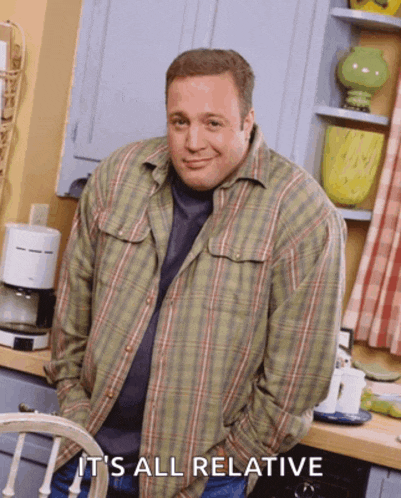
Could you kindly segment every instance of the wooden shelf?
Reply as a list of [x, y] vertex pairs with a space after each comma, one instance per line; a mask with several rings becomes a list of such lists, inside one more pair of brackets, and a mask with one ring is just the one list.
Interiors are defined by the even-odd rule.
[[388, 117], [384, 116], [376, 115], [359, 111], [355, 111], [346, 109], [321, 105], [315, 107], [314, 112], [319, 115], [331, 118], [338, 118], [362, 122], [370, 123], [383, 126], [389, 126], [390, 121]]
[[372, 211], [368, 210], [360, 209], [342, 208], [338, 208], [342, 216], [345, 220], [349, 220], [370, 221], [372, 218]]
[[401, 19], [393, 16], [381, 14], [377, 14], [349, 8], [333, 8], [331, 11], [331, 15], [344, 21], [365, 29], [385, 31], [401, 31]]

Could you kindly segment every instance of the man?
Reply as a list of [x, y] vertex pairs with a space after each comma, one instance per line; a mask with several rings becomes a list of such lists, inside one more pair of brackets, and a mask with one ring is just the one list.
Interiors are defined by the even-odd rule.
[[[46, 369], [49, 380], [57, 383], [61, 414], [83, 425], [95, 436], [108, 458], [123, 467], [122, 476], [111, 477], [109, 496], [139, 496], [143, 498], [245, 496], [245, 486], [250, 490], [268, 458], [290, 449], [306, 434], [312, 419], [312, 408], [326, 396], [333, 368], [342, 305], [345, 225], [317, 183], [302, 169], [268, 148], [255, 122], [252, 101], [254, 78], [250, 65], [235, 51], [200, 49], [180, 54], [166, 72], [167, 137], [131, 144], [116, 151], [93, 173], [80, 199], [61, 273], [53, 335], [53, 359]], [[59, 491], [77, 465], [76, 446], [63, 445], [58, 465], [67, 463], [56, 476], [52, 497], [67, 496]], [[128, 495], [114, 491], [124, 482]]]

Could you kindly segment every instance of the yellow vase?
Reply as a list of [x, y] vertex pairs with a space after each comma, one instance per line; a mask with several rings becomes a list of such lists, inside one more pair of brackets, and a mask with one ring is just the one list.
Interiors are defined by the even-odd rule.
[[400, 11], [401, 4], [401, 0], [350, 0], [350, 6], [352, 9], [361, 10], [374, 13], [389, 15], [397, 15], [401, 14], [401, 9]]
[[322, 169], [323, 185], [327, 194], [332, 201], [343, 205], [356, 205], [363, 201], [367, 196], [374, 180], [380, 160], [384, 141], [384, 135], [380, 133], [370, 132], [335, 126], [329, 126], [326, 131]]

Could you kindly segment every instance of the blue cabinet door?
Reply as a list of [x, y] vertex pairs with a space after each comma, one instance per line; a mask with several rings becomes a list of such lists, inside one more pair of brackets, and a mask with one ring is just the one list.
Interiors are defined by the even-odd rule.
[[195, 44], [206, 45], [210, 44], [216, 0], [204, 0], [198, 4], [198, 0], [148, 0], [144, 2], [133, 2], [129, 0], [84, 0], [83, 6], [74, 77], [62, 165], [59, 177], [58, 195], [66, 195], [74, 180], [87, 177], [99, 161], [107, 156], [118, 147], [137, 140], [165, 134], [164, 79], [168, 65], [182, 51], [190, 48]]
[[61, 195], [79, 196], [80, 188], [96, 165], [118, 147], [133, 141], [165, 134], [165, 116], [164, 83], [166, 69], [175, 56], [183, 50], [199, 47], [233, 48], [243, 54], [254, 68], [256, 75], [254, 102], [257, 120], [265, 134], [268, 144], [279, 152], [309, 169], [314, 160], [310, 158], [310, 135], [314, 133], [313, 110], [317, 88], [327, 85], [319, 72], [330, 7], [346, 4], [346, 0], [287, 0], [284, 5], [282, 1], [264, 0], [192, 0], [132, 2], [132, 0], [84, 0], [73, 85], [61, 167], [57, 192]]
[[250, 0], [246, 2], [242, 0], [219, 0], [212, 45], [217, 48], [233, 48], [243, 55], [250, 63], [254, 70], [256, 78], [255, 82], [254, 103], [256, 120], [263, 130], [268, 145], [291, 159], [292, 140], [299, 110], [300, 97], [303, 89], [303, 83], [309, 48], [309, 37], [314, 15], [315, 1], [286, 0], [285, 4], [280, 1]]

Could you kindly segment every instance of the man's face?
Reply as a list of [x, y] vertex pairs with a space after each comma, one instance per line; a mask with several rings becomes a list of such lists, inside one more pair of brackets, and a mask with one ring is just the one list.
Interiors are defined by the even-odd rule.
[[242, 126], [238, 93], [233, 79], [230, 73], [224, 73], [219, 75], [205, 76], [178, 77], [173, 80], [168, 90], [167, 99], [168, 142], [173, 165], [177, 173], [187, 186], [200, 191], [212, 189], [220, 184], [239, 168], [247, 153], [249, 142], [249, 138], [254, 122], [254, 115], [253, 108], [247, 115]]

